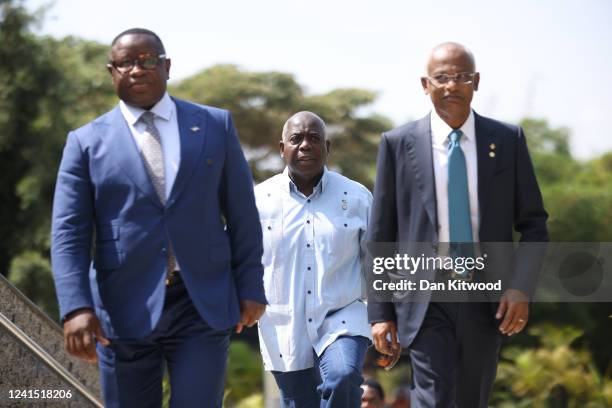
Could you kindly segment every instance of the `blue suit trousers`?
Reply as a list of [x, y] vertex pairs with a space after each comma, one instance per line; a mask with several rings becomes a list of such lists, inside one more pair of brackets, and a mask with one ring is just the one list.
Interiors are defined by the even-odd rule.
[[150, 335], [140, 339], [123, 339], [111, 340], [111, 345], [107, 347], [99, 345], [97, 349], [100, 369], [102, 390], [105, 406], [109, 408], [162, 407], [162, 384], [165, 368], [168, 369], [171, 391], [170, 408], [205, 407], [216, 408], [222, 405], [226, 362], [229, 345], [230, 330], [216, 330], [207, 325], [195, 308], [182, 282], [167, 288], [163, 312], [157, 325]]

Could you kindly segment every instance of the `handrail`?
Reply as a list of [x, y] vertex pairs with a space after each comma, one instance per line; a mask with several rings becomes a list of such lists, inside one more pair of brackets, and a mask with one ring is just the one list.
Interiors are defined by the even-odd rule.
[[104, 408], [103, 404], [77, 379], [51, 356], [26, 334], [9, 319], [4, 314], [0, 313], [0, 326], [4, 327], [5, 329], [23, 345], [25, 346], [51, 369], [56, 374], [62, 379], [68, 383], [84, 397], [95, 406], [100, 408]]

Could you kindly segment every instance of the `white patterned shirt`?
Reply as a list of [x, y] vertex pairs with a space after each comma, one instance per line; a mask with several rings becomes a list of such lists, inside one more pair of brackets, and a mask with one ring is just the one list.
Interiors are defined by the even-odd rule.
[[265, 313], [259, 321], [259, 338], [265, 369], [284, 372], [306, 369], [314, 366], [313, 350], [319, 356], [340, 335], [372, 337], [364, 300], [365, 286], [361, 269], [362, 245], [368, 224], [372, 195], [364, 186], [325, 168], [322, 178], [309, 197], [304, 196], [290, 179], [287, 170], [254, 187], [264, 239], [264, 284], [268, 305]]

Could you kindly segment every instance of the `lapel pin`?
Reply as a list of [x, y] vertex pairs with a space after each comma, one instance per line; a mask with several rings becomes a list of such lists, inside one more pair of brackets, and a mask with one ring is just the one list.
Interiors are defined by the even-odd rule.
[[197, 132], [200, 128], [198, 126], [194, 126], [189, 129], [193, 132]]
[[342, 208], [343, 210], [347, 210], [348, 206], [348, 204], [347, 200], [343, 199], [342, 200]]
[[496, 156], [495, 152], [491, 151], [490, 153], [489, 151], [489, 155], [492, 159], [493, 158]]
[[495, 150], [496, 148], [496, 147], [495, 143], [491, 143], [489, 146], [491, 150]]

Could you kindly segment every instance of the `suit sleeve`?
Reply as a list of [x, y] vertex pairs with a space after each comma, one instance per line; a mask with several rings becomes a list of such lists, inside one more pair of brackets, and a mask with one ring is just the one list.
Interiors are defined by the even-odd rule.
[[266, 304], [263, 282], [263, 267], [262, 262], [263, 248], [261, 227], [255, 201], [252, 175], [239, 143], [238, 137], [231, 116], [228, 111], [226, 120], [227, 142], [226, 155], [220, 189], [221, 208], [226, 219], [230, 241], [232, 256], [231, 267], [236, 283], [239, 300], [250, 300]]
[[82, 150], [75, 132], [71, 132], [68, 136], [57, 178], [54, 198], [52, 220], [52, 236], [51, 251], [52, 267], [62, 320], [72, 311], [82, 308], [93, 308], [93, 304], [89, 280], [89, 268], [91, 260], [91, 251], [93, 212], [93, 199], [87, 157]]
[[[370, 221], [368, 228], [367, 241], [372, 243], [387, 242], [395, 242], [397, 239], [397, 220], [396, 197], [396, 171], [393, 152], [385, 134], [383, 134], [380, 142], [377, 160], [377, 170]], [[386, 321], [396, 321], [395, 310], [392, 302], [382, 302], [368, 301], [368, 319], [370, 323], [374, 323]], [[367, 265], [366, 273], [371, 273], [372, 268]]]
[[514, 225], [515, 229], [520, 235], [520, 242], [515, 259], [515, 271], [509, 287], [518, 289], [531, 296], [535, 289], [538, 273], [546, 247], [542, 244], [527, 244], [535, 242], [545, 242], [549, 240], [546, 224], [548, 215], [544, 208], [542, 198], [528, 150], [523, 130], [519, 127], [518, 132], [516, 169], [515, 204]]

